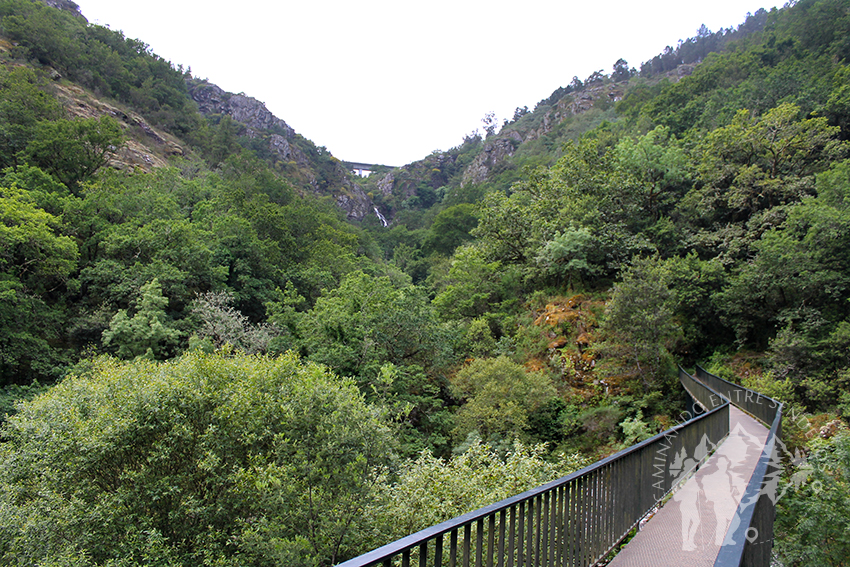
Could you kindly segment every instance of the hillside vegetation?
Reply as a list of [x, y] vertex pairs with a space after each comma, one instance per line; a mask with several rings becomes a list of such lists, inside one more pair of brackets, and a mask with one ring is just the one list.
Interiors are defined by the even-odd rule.
[[[352, 177], [329, 151], [296, 133], [254, 98], [224, 91], [155, 55], [143, 42], [86, 21], [69, 1], [59, 9], [32, 0], [0, 0], [0, 381], [5, 419], [0, 446], [0, 558], [11, 565], [329, 565], [430, 525], [566, 473], [675, 424], [685, 409], [675, 367], [702, 361], [714, 372], [783, 400], [800, 417], [783, 427], [788, 445], [811, 453], [817, 487], [797, 479], [780, 506], [778, 553], [786, 564], [824, 564], [847, 555], [846, 532], [811, 546], [846, 509], [847, 439], [841, 420], [850, 416], [850, 68], [850, 8], [840, 0], [805, 0], [751, 16], [737, 29], [706, 30], [633, 70], [625, 61], [564, 87], [500, 125], [491, 115], [457, 147], [361, 180]], [[829, 500], [817, 499], [830, 478]], [[391, 220], [385, 228], [372, 207]]]

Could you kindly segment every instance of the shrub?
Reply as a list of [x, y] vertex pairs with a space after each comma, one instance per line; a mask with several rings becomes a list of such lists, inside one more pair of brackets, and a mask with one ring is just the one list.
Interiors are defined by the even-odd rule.
[[370, 501], [377, 468], [388, 462], [392, 440], [378, 410], [366, 404], [355, 386], [291, 355], [275, 358], [194, 352], [166, 364], [141, 359], [128, 363], [109, 358], [95, 359], [81, 375], [70, 377], [20, 408], [4, 427], [0, 457], [0, 561], [7, 565], [32, 565], [63, 556], [69, 565], [104, 564], [199, 565], [326, 565], [360, 552], [357, 531], [362, 523], [361, 509]]

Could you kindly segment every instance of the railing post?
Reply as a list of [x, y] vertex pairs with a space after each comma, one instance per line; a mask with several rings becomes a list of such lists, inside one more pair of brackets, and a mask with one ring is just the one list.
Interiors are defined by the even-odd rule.
[[516, 524], [516, 506], [512, 506], [510, 509], [510, 523], [508, 545], [508, 556], [507, 567], [514, 567], [515, 540]]

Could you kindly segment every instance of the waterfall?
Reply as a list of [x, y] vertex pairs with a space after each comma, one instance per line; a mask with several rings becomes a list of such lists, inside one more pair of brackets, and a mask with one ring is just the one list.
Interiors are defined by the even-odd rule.
[[377, 216], [382, 223], [384, 227], [388, 227], [388, 222], [386, 219], [378, 209], [376, 206], [373, 206], [374, 211]]

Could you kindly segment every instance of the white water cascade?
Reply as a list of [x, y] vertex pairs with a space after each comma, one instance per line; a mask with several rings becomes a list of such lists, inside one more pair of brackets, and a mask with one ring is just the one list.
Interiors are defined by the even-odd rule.
[[378, 209], [376, 206], [373, 206], [375, 213], [379, 219], [382, 223], [384, 227], [388, 227], [388, 222], [386, 219]]

